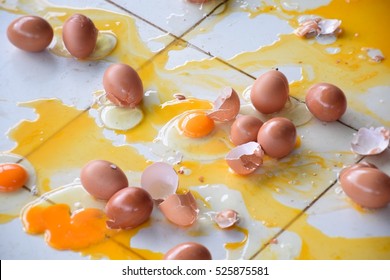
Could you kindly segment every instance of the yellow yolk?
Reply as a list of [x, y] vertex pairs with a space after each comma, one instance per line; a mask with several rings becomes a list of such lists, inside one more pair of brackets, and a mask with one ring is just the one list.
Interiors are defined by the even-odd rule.
[[6, 163], [4, 164], [0, 164], [0, 192], [12, 192], [20, 189], [27, 182], [28, 178], [28, 174], [27, 172], [21, 165], [17, 164], [10, 163]]
[[211, 132], [214, 128], [215, 125], [213, 120], [209, 117], [207, 115], [205, 112], [194, 112], [192, 113], [186, 114], [181, 120], [180, 118], [179, 124], [178, 124], [181, 131], [183, 131], [184, 135], [188, 137], [195, 138], [200, 138], [206, 136], [211, 133]]
[[106, 218], [103, 212], [99, 209], [91, 208], [83, 209], [74, 213], [71, 215], [69, 206], [65, 204], [57, 204], [48, 207], [36, 206], [29, 209], [23, 217], [26, 232], [32, 234], [38, 234], [45, 233], [45, 237], [48, 244], [57, 249], [64, 250], [69, 249], [73, 250], [78, 249], [85, 248], [93, 244], [95, 244], [104, 240], [107, 232], [109, 231], [106, 226]]

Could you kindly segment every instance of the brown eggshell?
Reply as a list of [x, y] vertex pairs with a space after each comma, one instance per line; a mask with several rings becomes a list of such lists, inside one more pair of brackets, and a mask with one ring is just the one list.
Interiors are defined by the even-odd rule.
[[234, 210], [230, 209], [226, 209], [219, 212], [215, 215], [214, 220], [220, 228], [225, 229], [225, 228], [229, 228], [236, 224], [239, 220], [238, 213]]
[[289, 97], [289, 86], [288, 81], [285, 75], [279, 71], [275, 70], [270, 70], [257, 78], [254, 83], [251, 90], [250, 97], [252, 103], [255, 108], [260, 112], [264, 114], [269, 114], [277, 112], [283, 109]]
[[297, 134], [295, 125], [289, 120], [285, 118], [281, 117], [277, 117], [269, 120], [264, 123], [261, 127], [258, 133], [257, 141], [261, 146], [266, 154], [274, 158], [282, 158], [288, 155], [293, 149], [295, 147]]
[[225, 87], [222, 92], [214, 102], [214, 106], [213, 111], [208, 116], [214, 120], [218, 121], [225, 122], [232, 120], [236, 117], [240, 109], [240, 101], [239, 97], [237, 93], [234, 89], [229, 87]]
[[30, 52], [40, 52], [47, 48], [51, 42], [53, 37], [53, 30], [50, 24], [44, 19], [40, 17], [36, 16], [23, 16], [18, 18], [11, 22], [7, 29], [7, 35], [9, 40], [12, 44], [20, 49]]
[[343, 190], [347, 196], [351, 198], [354, 202], [363, 207], [370, 208], [379, 208], [386, 207], [390, 202], [390, 176], [376, 168], [365, 167], [361, 168], [353, 168], [345, 172], [340, 178], [340, 182]]
[[110, 101], [119, 106], [128, 107], [134, 107], [142, 101], [143, 97], [143, 85], [141, 80], [137, 72], [130, 66], [126, 64], [119, 63], [110, 65], [106, 70], [103, 77], [103, 85], [106, 92], [106, 96]]
[[84, 59], [89, 57], [93, 52], [95, 48], [98, 34], [98, 30], [95, 26], [91, 19], [84, 15], [80, 14], [75, 14], [66, 20], [63, 26], [62, 35], [63, 41], [66, 48], [71, 55], [79, 59]]
[[258, 167], [262, 165], [264, 153], [260, 145], [256, 142], [249, 142], [244, 144], [237, 146], [230, 151], [226, 156], [225, 159], [227, 163], [231, 170], [240, 175], [247, 175], [254, 172]]
[[310, 112], [317, 118], [322, 121], [326, 122], [330, 122], [338, 120], [345, 112], [347, 108], [347, 100], [345, 95], [341, 89], [336, 86], [332, 84], [326, 83], [318, 83], [309, 88], [306, 95], [305, 102], [306, 100], [306, 105]]
[[166, 198], [163, 202], [159, 204], [159, 208], [166, 218], [171, 222], [179, 226], [190, 226], [196, 221], [198, 213], [198, 209], [196, 201], [194, 197], [191, 192], [188, 192], [184, 194], [172, 194]]
[[151, 197], [148, 192], [141, 188], [137, 187], [128, 187], [122, 189], [114, 194], [107, 203], [106, 208], [106, 213], [109, 220], [106, 222], [108, 227], [115, 229], [129, 229], [134, 228], [142, 224], [148, 220], [152, 212], [154, 203]]
[[192, 242], [186, 242], [177, 245], [166, 252], [164, 256], [164, 260], [211, 260], [212, 258], [210, 251], [204, 246], [198, 243]]
[[355, 169], [364, 168], [373, 168], [377, 169], [377, 168], [374, 164], [366, 162], [360, 162], [344, 168], [341, 171], [339, 175], [339, 180], [343, 176], [348, 172]]
[[231, 127], [230, 134], [230, 138], [233, 144], [237, 146], [246, 143], [257, 140], [257, 135], [259, 130], [263, 123], [259, 118], [249, 115], [242, 115], [237, 117], [237, 118], [233, 123]]
[[125, 174], [119, 167], [112, 163], [108, 161], [102, 160], [94, 160], [89, 162], [82, 168], [80, 177], [81, 183], [87, 192], [89, 193], [97, 199], [108, 200], [118, 191], [128, 186], [128, 182], [127, 178]]

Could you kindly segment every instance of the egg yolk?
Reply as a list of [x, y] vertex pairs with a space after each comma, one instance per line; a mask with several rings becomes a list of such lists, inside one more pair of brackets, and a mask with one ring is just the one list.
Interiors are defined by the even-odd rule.
[[81, 249], [104, 240], [108, 230], [106, 227], [106, 217], [101, 210], [93, 208], [86, 208], [71, 214], [69, 206], [65, 204], [57, 204], [46, 207], [40, 206], [31, 207], [24, 215], [22, 219], [26, 232], [32, 234], [38, 234], [45, 233], [45, 238], [49, 245], [57, 249], [63, 250], [68, 249]]
[[205, 112], [192, 112], [194, 113], [189, 113], [183, 116], [178, 123], [179, 129], [183, 132], [185, 136], [193, 138], [200, 138], [206, 136], [211, 133], [214, 128], [215, 124], [214, 125], [214, 120], [209, 117]]
[[20, 189], [20, 188], [24, 186], [28, 179], [28, 174], [27, 172], [21, 165], [12, 163], [2, 163], [4, 164], [0, 164], [0, 192], [12, 192]]

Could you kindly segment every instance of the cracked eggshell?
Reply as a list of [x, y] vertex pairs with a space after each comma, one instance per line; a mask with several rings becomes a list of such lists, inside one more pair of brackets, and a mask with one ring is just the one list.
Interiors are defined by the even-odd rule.
[[354, 137], [351, 143], [352, 151], [360, 155], [374, 155], [382, 153], [389, 146], [390, 136], [390, 131], [383, 127], [374, 128], [372, 127], [370, 128], [360, 128]]
[[256, 110], [264, 114], [270, 114], [278, 112], [283, 109], [286, 103], [289, 98], [289, 86], [288, 81], [285, 75], [281, 72], [277, 70], [271, 70], [259, 76], [255, 81], [252, 87], [250, 94], [250, 98], [252, 103]]
[[106, 212], [108, 219], [106, 223], [109, 228], [116, 229], [129, 229], [134, 228], [142, 224], [148, 220], [152, 212], [154, 203], [151, 197], [148, 192], [141, 188], [137, 187], [127, 187], [117, 192], [111, 197], [107, 203], [106, 208]]
[[217, 213], [216, 214], [213, 219], [217, 224], [219, 227], [223, 229], [231, 227], [237, 223], [238, 223], [239, 219], [238, 213], [235, 211], [230, 209], [226, 209]]
[[134, 108], [136, 106], [142, 101], [143, 97], [143, 85], [141, 80], [137, 72], [130, 66], [126, 64], [118, 63], [109, 66], [106, 70], [103, 77], [103, 85], [106, 93], [106, 97], [113, 103], [118, 106]]
[[260, 145], [256, 142], [252, 141], [238, 146], [234, 148], [226, 155], [225, 159], [227, 163], [231, 170], [238, 174], [243, 175], [247, 175], [255, 171], [258, 167], [262, 165], [264, 153]]
[[184, 194], [172, 194], [167, 197], [163, 202], [159, 204], [159, 208], [166, 218], [171, 222], [179, 226], [184, 226], [184, 227], [192, 225], [196, 220], [199, 212], [196, 201], [194, 197], [191, 192], [188, 192]]
[[151, 196], [155, 200], [166, 199], [170, 195], [175, 194], [178, 187], [179, 181], [178, 175], [171, 165], [167, 163], [161, 162], [156, 162], [147, 167], [143, 172], [141, 176], [141, 187], [147, 191]]
[[222, 92], [214, 102], [214, 107], [212, 112], [208, 114], [209, 117], [216, 121], [226, 122], [234, 119], [237, 115], [240, 109], [240, 101], [239, 97], [237, 93], [234, 89], [229, 87], [224, 87]]
[[201, 244], [193, 242], [187, 242], [179, 244], [172, 248], [164, 254], [164, 260], [211, 260], [212, 258], [210, 251], [204, 246]]
[[128, 186], [128, 181], [126, 176], [124, 172], [116, 165], [108, 161], [104, 160], [93, 160], [89, 162], [82, 168], [80, 176], [81, 183], [86, 191], [94, 197], [98, 199], [105, 200], [109, 200], [115, 193], [124, 188]]
[[386, 207], [390, 202], [390, 177], [385, 173], [374, 166], [368, 164], [362, 163], [353, 165], [342, 172], [339, 178], [342, 189], [349, 198], [357, 204], [363, 207], [373, 209]]
[[62, 35], [63, 41], [66, 48], [71, 55], [79, 59], [84, 59], [91, 55], [95, 49], [98, 35], [99, 32], [90, 18], [84, 15], [80, 14], [74, 14], [66, 20], [63, 26]]

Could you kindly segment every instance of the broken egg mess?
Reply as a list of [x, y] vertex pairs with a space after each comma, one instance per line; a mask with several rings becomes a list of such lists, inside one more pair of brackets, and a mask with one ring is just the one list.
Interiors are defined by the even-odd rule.
[[[94, 92], [83, 92], [83, 86], [77, 94], [90, 97], [90, 102], [83, 108], [71, 106], [61, 99], [41, 98], [19, 103], [19, 107], [35, 114], [34, 120], [17, 120], [6, 134], [14, 144], [0, 159], [0, 221], [6, 226], [20, 220], [26, 234], [42, 236], [42, 246], [49, 246], [57, 250], [68, 250], [92, 259], [349, 259], [390, 259], [389, 241], [390, 236], [374, 229], [366, 235], [350, 237], [348, 229], [336, 236], [329, 234], [308, 210], [327, 193], [333, 192], [341, 185], [346, 208], [361, 216], [380, 215], [389, 208], [388, 169], [373, 166], [341, 171], [367, 155], [387, 157], [389, 117], [387, 110], [376, 110], [369, 95], [370, 90], [379, 86], [389, 89], [389, 42], [380, 36], [374, 36], [372, 31], [385, 32], [385, 28], [374, 20], [390, 6], [383, 1], [374, 6], [367, 0], [354, 1], [334, 0], [325, 5], [296, 7], [292, 1], [277, 1], [267, 4], [257, 1], [186, 1], [181, 3], [205, 12], [219, 6], [207, 19], [180, 38], [142, 26], [148, 22], [120, 11], [63, 7], [45, 1], [35, 0], [30, 3], [1, 4], [2, 13], [20, 16], [31, 13], [45, 19], [55, 31], [53, 43], [42, 48], [52, 59], [88, 65], [92, 76], [100, 76]], [[233, 17], [242, 14], [248, 22], [248, 33], [259, 17], [287, 25], [272, 41], [261, 41], [253, 48], [244, 40], [240, 47], [233, 44], [225, 47], [236, 52], [231, 56], [200, 41], [203, 34], [213, 35]], [[89, 24], [87, 50], [77, 50], [78, 42], [69, 41], [86, 31], [76, 24], [80, 16]], [[306, 95], [325, 83], [337, 87], [336, 94], [324, 104], [319, 93]], [[374, 143], [364, 130], [357, 131], [363, 125], [380, 127], [376, 133], [386, 139]], [[367, 48], [381, 50], [384, 60], [372, 59]], [[294, 29], [305, 27], [310, 36], [297, 36]], [[368, 177], [380, 178], [382, 185], [373, 187]], [[314, 15], [322, 20], [304, 21], [301, 17]], [[368, 10], [371, 18], [363, 23], [361, 19]], [[320, 214], [334, 211], [323, 207]], [[383, 98], [381, 105], [389, 100], [386, 94]]]

